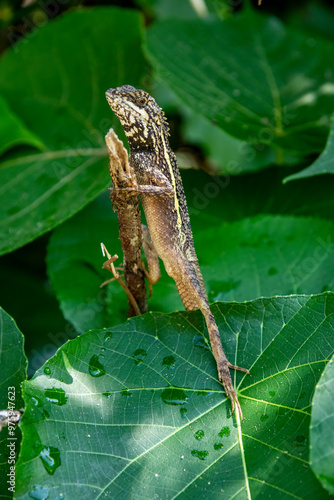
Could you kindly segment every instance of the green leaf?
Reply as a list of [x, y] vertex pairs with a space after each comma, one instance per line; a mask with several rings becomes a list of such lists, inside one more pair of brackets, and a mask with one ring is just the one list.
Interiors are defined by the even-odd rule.
[[[308, 217], [258, 216], [228, 224], [221, 222], [218, 226], [207, 220], [211, 214], [210, 208], [193, 217], [196, 222], [194, 234], [195, 245], [210, 301], [223, 300], [250, 300], [258, 297], [296, 293], [317, 293], [334, 288], [333, 242], [334, 226], [332, 222]], [[110, 253], [119, 255], [118, 266], [122, 261], [122, 251], [118, 237], [119, 232], [116, 214], [112, 210], [112, 206], [106, 193], [83, 211], [57, 229], [50, 239], [47, 261], [49, 276], [65, 318], [73, 324], [78, 331], [84, 332], [92, 328], [109, 327], [123, 322], [127, 316], [127, 298], [118, 283], [112, 283], [101, 289], [100, 285], [112, 276], [101, 268], [104, 261], [100, 248], [100, 242], [105, 243]], [[162, 278], [153, 288], [153, 295], [148, 302], [149, 310], [167, 312], [184, 309], [173, 281], [165, 272], [161, 261]], [[197, 176], [194, 171], [191, 178], [195, 186]]]
[[312, 177], [317, 175], [326, 174], [334, 174], [334, 115], [332, 115], [331, 122], [331, 127], [326, 146], [322, 153], [320, 155], [310, 166], [295, 174], [293, 174], [285, 178], [283, 182], [287, 182], [303, 178]]
[[[285, 163], [284, 152], [298, 153], [301, 157], [323, 148], [329, 123], [329, 115], [334, 107], [334, 92], [331, 77], [333, 69], [332, 46], [324, 40], [312, 39], [299, 33], [290, 32], [275, 18], [264, 18], [252, 13], [238, 16], [223, 22], [216, 20], [205, 22], [201, 20], [165, 20], [154, 24], [147, 32], [147, 53], [159, 76], [185, 104], [197, 113], [213, 120], [228, 133], [247, 142], [270, 145], [276, 149], [276, 162]], [[287, 58], [286, 54], [291, 52], [293, 46], [293, 57]]]
[[213, 124], [203, 117], [187, 111], [184, 126], [184, 137], [187, 143], [202, 147], [205, 154], [205, 162], [218, 173], [226, 175], [239, 175], [244, 173], [257, 171], [275, 163], [275, 155], [273, 149], [267, 146], [258, 151], [255, 145], [240, 140], [233, 137], [220, 128]]
[[222, 498], [265, 498], [330, 499], [309, 467], [309, 431], [311, 405], [314, 388], [334, 350], [333, 330], [334, 294], [327, 293], [316, 296], [279, 297], [240, 304], [216, 304], [213, 309], [222, 337], [227, 356], [232, 362], [250, 368], [251, 376], [236, 372], [234, 376], [245, 419], [242, 425], [231, 412], [230, 401], [226, 398], [218, 381], [215, 362], [203, 336], [205, 331], [203, 318], [199, 312], [175, 313], [171, 315], [149, 314], [130, 320], [124, 325], [108, 330], [89, 332], [66, 344], [24, 387], [26, 411], [22, 420], [23, 443], [17, 469], [17, 499], [41, 498], [42, 492], [50, 500], [55, 500], [61, 493], [69, 499], [79, 497], [88, 499], [115, 498]]
[[[27, 360], [24, 353], [24, 340], [23, 336], [17, 327], [13, 319], [0, 307], [0, 370], [1, 374], [0, 383], [0, 410], [21, 410], [24, 406], [21, 391], [21, 383], [27, 378]], [[0, 499], [7, 499], [13, 497], [12, 492], [8, 489], [11, 485], [6, 482], [12, 479], [11, 467], [15, 466], [16, 460], [16, 455], [19, 450], [19, 444], [21, 433], [19, 429], [15, 427], [14, 431], [10, 428], [6, 426], [0, 432]]]
[[217, 228], [207, 228], [197, 234], [195, 241], [201, 267], [207, 286], [210, 301], [221, 300], [234, 300], [238, 301], [249, 300], [259, 297], [298, 293], [310, 294], [334, 289], [334, 264], [333, 259], [334, 247], [333, 242], [334, 224], [328, 221], [307, 217], [275, 216], [270, 215], [250, 218]]
[[0, 252], [4, 253], [23, 245], [54, 227], [78, 211], [104, 189], [110, 180], [104, 136], [116, 120], [107, 103], [104, 94], [107, 89], [124, 83], [139, 84], [145, 64], [140, 47], [141, 37], [141, 22], [137, 12], [114, 8], [95, 8], [74, 10], [48, 23], [46, 27], [37, 30], [29, 41], [24, 40], [6, 53], [0, 62], [0, 90], [13, 110], [33, 134], [45, 144], [45, 151], [9, 159], [1, 165], [0, 180], [2, 199], [0, 214], [1, 235]]
[[0, 156], [5, 152], [19, 145], [26, 145], [38, 148], [42, 150], [44, 146], [40, 139], [25, 127], [20, 118], [12, 112], [4, 98], [0, 94], [0, 114], [1, 118], [0, 125]]
[[323, 486], [332, 494], [334, 494], [334, 438], [333, 434], [334, 418], [333, 386], [334, 382], [334, 358], [332, 358], [325, 369], [319, 382], [316, 387], [315, 393], [312, 406], [312, 414], [310, 434], [311, 447], [310, 452], [310, 460], [313, 471]]

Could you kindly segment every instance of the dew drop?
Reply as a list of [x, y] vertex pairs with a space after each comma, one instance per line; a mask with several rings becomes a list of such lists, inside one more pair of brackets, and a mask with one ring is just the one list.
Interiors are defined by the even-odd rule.
[[54, 388], [53, 386], [53, 388], [45, 390], [45, 396], [48, 401], [59, 406], [65, 405], [67, 401], [68, 398], [64, 390], [60, 388]]
[[49, 367], [45, 367], [44, 369], [44, 373], [47, 375], [50, 375], [51, 373], [51, 369]]
[[209, 454], [209, 452], [205, 450], [203, 451], [196, 450], [192, 450], [191, 453], [191, 455], [196, 457], [201, 460], [206, 460]]
[[128, 390], [124, 390], [120, 392], [121, 395], [127, 397], [132, 397], [133, 394]]
[[194, 435], [195, 439], [200, 440], [204, 438], [204, 434], [205, 435], [203, 430], [198, 430]]
[[95, 377], [99, 377], [105, 375], [106, 372], [104, 366], [99, 362], [98, 357], [97, 355], [93, 355], [90, 360], [88, 369], [91, 376]]
[[217, 450], [221, 449], [221, 447], [222, 449], [224, 445], [221, 443], [215, 443], [214, 445], [214, 449]]
[[164, 358], [163, 357], [162, 365], [166, 366], [170, 369], [173, 369], [175, 366], [175, 360], [174, 356], [171, 355]]
[[32, 490], [29, 493], [29, 497], [33, 499], [34, 500], [47, 500], [49, 497], [49, 490], [50, 489], [39, 486], [34, 486]]
[[231, 432], [229, 427], [227, 426], [226, 426], [221, 429], [221, 431], [217, 434], [221, 437], [226, 436], [230, 436], [230, 432]]
[[48, 446], [42, 449], [39, 454], [40, 458], [45, 469], [49, 475], [53, 475], [56, 470], [61, 464], [60, 455], [60, 450], [54, 447]]
[[184, 390], [179, 388], [171, 387], [167, 387], [161, 394], [161, 398], [164, 403], [171, 405], [182, 405], [187, 403], [188, 398]]
[[31, 397], [32, 402], [34, 406], [39, 407], [43, 406], [42, 405], [41, 401], [36, 397]]
[[143, 362], [143, 358], [147, 356], [147, 351], [143, 349], [138, 349], [133, 352], [132, 357], [133, 358], [136, 365], [138, 365], [142, 363]]

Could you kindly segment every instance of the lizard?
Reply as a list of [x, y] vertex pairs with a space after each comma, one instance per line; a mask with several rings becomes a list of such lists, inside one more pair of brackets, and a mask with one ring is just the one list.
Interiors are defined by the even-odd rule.
[[[121, 123], [128, 141], [130, 150], [129, 161], [135, 173], [137, 186], [123, 189], [139, 196], [143, 207], [151, 241], [158, 256], [163, 261], [167, 274], [174, 279], [179, 295], [186, 310], [200, 309], [205, 319], [209, 335], [212, 351], [217, 365], [218, 377], [227, 395], [231, 400], [232, 414], [236, 406], [242, 420], [243, 417], [239, 401], [231, 379], [230, 369], [237, 369], [249, 373], [247, 369], [236, 366], [229, 362], [224, 352], [218, 327], [211, 311], [202, 275], [195, 250], [186, 199], [175, 155], [169, 145], [169, 126], [163, 111], [148, 93], [129, 85], [123, 85], [106, 91], [107, 102]], [[149, 277], [153, 285], [159, 278], [161, 273], [154, 273]]]

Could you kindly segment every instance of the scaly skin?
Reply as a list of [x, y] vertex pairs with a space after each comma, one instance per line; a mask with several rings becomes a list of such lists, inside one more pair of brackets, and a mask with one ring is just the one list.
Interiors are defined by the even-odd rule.
[[158, 255], [162, 260], [167, 272], [175, 281], [181, 300], [187, 310], [200, 309], [205, 317], [213, 353], [217, 364], [218, 376], [227, 394], [231, 399], [233, 413], [236, 405], [242, 419], [242, 413], [229, 370], [231, 368], [248, 372], [248, 370], [233, 365], [227, 360], [222, 345], [218, 328], [211, 312], [195, 250], [185, 195], [175, 156], [169, 145], [169, 128], [163, 112], [152, 97], [144, 91], [128, 85], [107, 90], [106, 95], [108, 103], [122, 124], [130, 146], [130, 164], [134, 169], [138, 185], [135, 189], [140, 196], [153, 245]]

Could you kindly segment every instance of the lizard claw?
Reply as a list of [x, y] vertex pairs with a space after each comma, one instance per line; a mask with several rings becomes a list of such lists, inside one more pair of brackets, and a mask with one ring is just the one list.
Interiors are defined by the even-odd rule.
[[250, 373], [248, 369], [244, 368], [234, 365], [233, 365], [229, 362], [227, 362], [228, 366], [229, 369], [233, 369], [245, 372], [250, 375]]
[[236, 407], [239, 414], [242, 421], [243, 421], [243, 415], [237, 395], [233, 385], [229, 369], [237, 369], [249, 373], [249, 370], [230, 364], [232, 363], [226, 362], [228, 363], [223, 363], [218, 366], [218, 373], [219, 379], [223, 386], [226, 394], [230, 398], [231, 402], [232, 414]]

